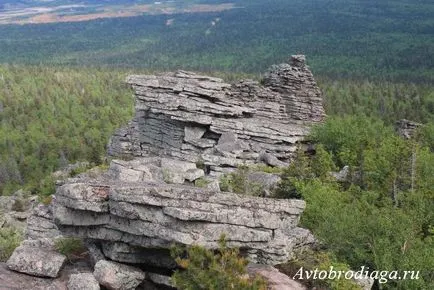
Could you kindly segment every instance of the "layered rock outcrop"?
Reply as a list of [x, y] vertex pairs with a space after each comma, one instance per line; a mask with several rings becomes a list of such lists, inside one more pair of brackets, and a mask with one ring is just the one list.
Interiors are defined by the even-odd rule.
[[211, 173], [220, 171], [225, 167], [235, 167], [241, 164], [252, 164], [261, 159], [265, 161], [271, 159], [265, 155], [270, 154], [274, 157], [272, 166], [279, 162], [283, 165], [290, 160], [297, 147], [297, 143], [301, 142], [308, 133], [310, 126], [314, 123], [322, 121], [325, 115], [322, 103], [321, 93], [309, 69], [305, 64], [304, 56], [298, 55], [292, 57], [292, 63], [272, 66], [261, 83], [253, 81], [242, 81], [235, 84], [227, 84], [220, 79], [183, 71], [159, 75], [135, 75], [128, 77], [127, 82], [135, 89], [136, 101], [136, 115], [127, 126], [117, 131], [111, 139], [109, 146], [109, 154], [115, 156], [148, 156], [153, 155], [166, 156], [192, 162], [202, 162]]
[[[54, 210], [55, 220], [63, 234], [96, 240], [100, 244], [106, 257], [119, 262], [143, 264], [154, 267], [170, 269], [176, 267], [167, 250], [174, 244], [190, 245], [197, 244], [210, 248], [217, 248], [221, 235], [225, 235], [229, 246], [238, 247], [254, 262], [268, 264], [276, 264], [287, 260], [292, 257], [293, 249], [313, 241], [311, 234], [306, 230], [297, 227], [299, 217], [305, 206], [304, 200], [282, 200], [245, 196], [219, 192], [187, 185], [169, 184], [160, 179], [162, 169], [158, 165], [157, 158], [142, 158], [127, 162], [114, 161], [108, 173], [98, 179], [75, 179], [59, 187], [56, 193], [56, 202]], [[137, 174], [131, 174], [130, 163], [135, 165]], [[140, 172], [151, 172], [151, 167], [155, 175], [141, 175]]]
[[[242, 165], [265, 163], [272, 166], [286, 166], [312, 124], [323, 121], [324, 113], [320, 92], [302, 56], [293, 56], [292, 65], [284, 64], [272, 67], [262, 82], [242, 81], [236, 84], [228, 84], [219, 79], [182, 71], [155, 76], [129, 76], [128, 81], [136, 91], [136, 115], [126, 128], [119, 129], [109, 142], [109, 155], [129, 158], [112, 160], [109, 171], [70, 179], [58, 184], [52, 211], [57, 228], [65, 236], [81, 237], [87, 241], [94, 264], [99, 265], [106, 259], [135, 266], [147, 272], [136, 283], [145, 277], [149, 282], [169, 284], [168, 275], [176, 266], [168, 250], [173, 244], [188, 245], [198, 244], [216, 250], [220, 236], [225, 235], [228, 247], [236, 247], [254, 263], [277, 264], [291, 259], [295, 250], [313, 243], [314, 239], [310, 232], [297, 226], [305, 205], [302, 200], [282, 200], [221, 192], [219, 186], [219, 176]], [[280, 178], [263, 172], [248, 174], [247, 182], [262, 182], [265, 196]], [[40, 228], [31, 228], [33, 235], [43, 230], [55, 236], [57, 229], [48, 224]], [[100, 284], [106, 285], [105, 277], [114, 278], [106, 274], [96, 277]], [[35, 215], [35, 220], [49, 216], [42, 213]]]

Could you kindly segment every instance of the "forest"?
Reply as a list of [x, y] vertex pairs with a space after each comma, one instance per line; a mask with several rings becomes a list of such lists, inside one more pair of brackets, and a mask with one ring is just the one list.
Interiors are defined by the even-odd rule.
[[[382, 289], [434, 289], [434, 56], [434, 2], [427, 0], [410, 1], [404, 0], [385, 1], [335, 0], [290, 1], [276, 0], [271, 6], [260, 0], [236, 1], [239, 8], [222, 12], [191, 14], [149, 15], [120, 19], [115, 18], [85, 22], [30, 25], [0, 25], [0, 195], [10, 195], [21, 188], [44, 199], [55, 191], [52, 172], [78, 161], [87, 161], [96, 166], [106, 164], [106, 146], [112, 132], [132, 118], [134, 102], [132, 92], [124, 83], [126, 75], [171, 70], [178, 68], [201, 71], [233, 81], [242, 78], [259, 79], [270, 65], [286, 61], [290, 54], [304, 53], [323, 93], [327, 119], [324, 124], [313, 129], [310, 138], [317, 146], [317, 154], [311, 158], [301, 154], [282, 174], [283, 179], [275, 198], [303, 198], [308, 204], [301, 221], [324, 245], [317, 262], [323, 266], [332, 264], [357, 269], [364, 265], [373, 270], [420, 270], [421, 278], [417, 280], [397, 280], [378, 285]], [[399, 119], [407, 119], [422, 124], [414, 138], [407, 141], [396, 134], [394, 126]], [[327, 172], [340, 170], [349, 165], [352, 179], [344, 184], [331, 179]], [[328, 281], [327, 289], [346, 289], [336, 281]], [[2, 250], [4, 235], [0, 230], [0, 254]], [[197, 1], [201, 3], [220, 3], [225, 1]]]
[[[420, 82], [433, 82], [434, 5], [430, 0], [411, 1], [407, 0], [380, 1], [368, 0], [314, 0], [310, 1], [294, 0], [275, 0], [272, 5], [260, 0], [241, 0], [235, 2], [237, 8], [221, 12], [150, 15], [127, 18], [115, 18], [81, 22], [19, 25], [0, 25], [0, 63], [43, 64], [56, 65], [134, 67], [163, 70], [179, 68], [207, 71], [261, 73], [271, 64], [285, 61], [290, 54], [302, 53], [307, 55], [314, 74], [337, 78], [362, 78]], [[228, 1], [195, 1], [199, 3], [214, 4]]]

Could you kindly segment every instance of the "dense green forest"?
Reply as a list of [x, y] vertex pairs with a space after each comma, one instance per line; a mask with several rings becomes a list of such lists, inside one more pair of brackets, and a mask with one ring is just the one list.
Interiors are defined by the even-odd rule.
[[7, 195], [22, 186], [36, 193], [51, 194], [45, 191], [45, 183], [51, 172], [77, 160], [88, 160], [97, 164], [101, 163], [104, 156], [106, 143], [114, 130], [131, 118], [133, 111], [133, 95], [123, 82], [126, 74], [118, 71], [87, 69], [60, 69], [36, 66], [20, 67], [22, 66], [0, 66], [0, 190]]
[[[83, 22], [28, 25], [0, 25], [0, 63], [56, 64], [137, 67], [152, 69], [171, 69], [180, 67], [197, 70], [260, 73], [271, 64], [285, 61], [290, 54], [301, 53], [308, 55], [311, 66], [317, 76], [382, 79], [406, 81], [429, 82], [434, 81], [434, 3], [429, 0], [399, 0], [387, 1], [365, 0], [290, 0], [263, 1], [259, 0], [241, 0], [234, 2], [238, 8], [222, 12], [160, 15], [147, 15], [129, 18], [116, 18]], [[228, 1], [195, 1], [199, 3], [220, 3]]]
[[[277, 192], [279, 197], [303, 198], [307, 203], [307, 208], [302, 217], [302, 224], [313, 231], [317, 238], [325, 244], [325, 248], [338, 260], [349, 265], [351, 269], [359, 269], [363, 266], [379, 271], [405, 271], [413, 268], [421, 272], [418, 280], [399, 280], [399, 275], [379, 285], [380, 289], [432, 289], [434, 285], [434, 187], [434, 160], [433, 143], [422, 142], [416, 138], [412, 140], [406, 140], [396, 134], [393, 127], [384, 123], [381, 119], [362, 116], [333, 116], [324, 124], [313, 129], [311, 138], [317, 145], [317, 153], [312, 159], [301, 154], [284, 172], [284, 179]], [[328, 172], [341, 169], [344, 165], [349, 166], [349, 178], [344, 182], [337, 182]], [[419, 138], [425, 139], [427, 134], [432, 137], [432, 132], [420, 133]]]

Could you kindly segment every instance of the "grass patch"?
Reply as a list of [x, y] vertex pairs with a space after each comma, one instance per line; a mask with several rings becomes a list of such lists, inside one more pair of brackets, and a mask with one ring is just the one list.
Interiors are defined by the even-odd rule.
[[22, 240], [22, 233], [16, 229], [10, 228], [1, 228], [0, 231], [0, 262], [6, 262], [12, 254], [16, 247], [18, 247], [20, 243]]
[[66, 256], [70, 261], [82, 258], [87, 251], [81, 239], [68, 237], [66, 238], [61, 238], [56, 240], [55, 243], [55, 247], [58, 252]]

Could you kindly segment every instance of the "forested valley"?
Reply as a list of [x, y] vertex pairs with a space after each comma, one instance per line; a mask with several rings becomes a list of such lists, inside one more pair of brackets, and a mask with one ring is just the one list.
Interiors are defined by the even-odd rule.
[[[357, 269], [364, 265], [373, 270], [420, 270], [420, 280], [398, 280], [378, 285], [383, 289], [434, 289], [434, 18], [434, 4], [427, 0], [361, 1], [290, 1], [278, 0], [271, 5], [266, 1], [237, 1], [239, 8], [227, 11], [198, 14], [148, 15], [133, 18], [96, 20], [88, 22], [28, 25], [0, 25], [0, 195], [11, 195], [20, 188], [44, 200], [55, 192], [53, 172], [77, 161], [89, 161], [93, 167], [106, 164], [106, 145], [113, 131], [129, 121], [134, 113], [132, 92], [124, 82], [126, 75], [171, 70], [179, 68], [204, 72], [232, 81], [244, 78], [259, 80], [269, 65], [286, 61], [290, 54], [304, 53], [323, 94], [327, 118], [323, 125], [313, 128], [310, 139], [316, 144], [317, 154], [311, 158], [302, 154], [282, 173], [283, 181], [276, 193], [276, 198], [301, 198], [307, 201], [307, 208], [302, 218], [302, 225], [310, 229], [324, 245], [323, 254], [316, 262], [323, 267], [334, 264]], [[407, 119], [421, 124], [413, 139], [402, 139], [395, 131], [395, 121]], [[351, 167], [351, 181], [340, 183], [330, 177], [329, 172], [341, 170], [345, 166]], [[349, 289], [334, 280], [324, 286], [332, 289]], [[7, 248], [8, 239], [0, 233], [0, 252]], [[225, 1], [200, 1], [216, 3]]]

